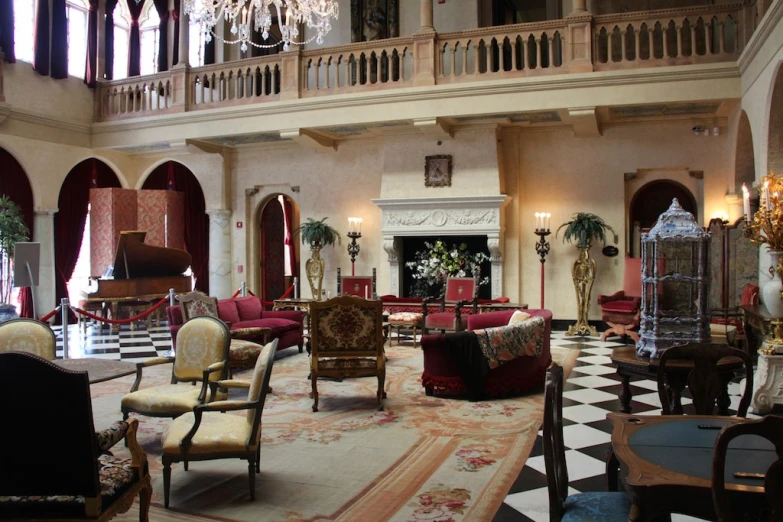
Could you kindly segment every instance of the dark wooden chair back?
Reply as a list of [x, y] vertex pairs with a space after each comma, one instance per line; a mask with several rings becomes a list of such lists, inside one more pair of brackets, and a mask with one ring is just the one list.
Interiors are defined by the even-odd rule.
[[[2, 467], [0, 474], [0, 493], [7, 496], [80, 496], [95, 498], [101, 495], [97, 458], [100, 453], [95, 434], [88, 377], [87, 372], [76, 372], [65, 370], [38, 356], [22, 352], [0, 353], [0, 402], [6, 425], [0, 432], [0, 460]], [[56, 444], [56, 457], [52, 452], [52, 443]]]
[[[768, 415], [761, 419], [731, 425], [722, 429], [715, 442], [712, 467], [712, 490], [714, 506], [719, 522], [731, 522], [743, 520], [763, 520], [773, 522], [783, 522], [783, 417], [775, 415]], [[742, 435], [753, 435], [764, 438], [773, 444], [777, 455], [777, 460], [772, 463], [758, 484], [764, 487], [767, 506], [759, 506], [754, 502], [732, 502], [732, 495], [727, 492], [725, 485], [725, 468], [728, 447], [733, 440]], [[748, 514], [748, 508], [761, 509], [760, 513]]]
[[544, 458], [548, 485], [549, 498], [550, 520], [561, 520], [565, 510], [565, 502], [568, 495], [568, 474], [565, 457], [565, 446], [563, 436], [563, 368], [553, 363], [549, 369], [547, 375], [544, 410], [543, 441]]
[[693, 399], [696, 415], [714, 415], [717, 398], [725, 387], [724, 376], [719, 372], [718, 362], [725, 357], [736, 357], [744, 363], [745, 388], [737, 410], [737, 416], [745, 417], [749, 408], [753, 386], [753, 368], [751, 359], [747, 353], [724, 344], [708, 343], [691, 343], [684, 345], [672, 347], [664, 351], [659, 363], [657, 376], [658, 392], [664, 415], [675, 414], [673, 406], [679, 398], [672, 395], [666, 385], [673, 372], [673, 366], [680, 364], [677, 360], [692, 360], [693, 368], [687, 375], [687, 384]]

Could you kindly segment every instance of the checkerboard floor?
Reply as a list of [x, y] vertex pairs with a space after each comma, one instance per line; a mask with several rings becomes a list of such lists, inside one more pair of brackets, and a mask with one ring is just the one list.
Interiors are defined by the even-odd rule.
[[[619, 411], [620, 378], [611, 364], [610, 355], [613, 348], [622, 345], [619, 338], [609, 338], [606, 342], [590, 337], [566, 337], [564, 332], [552, 332], [551, 345], [581, 351], [576, 364], [564, 386], [564, 438], [567, 449], [566, 456], [570, 482], [570, 493], [605, 490], [605, 460], [610, 444], [611, 423], [605, 418], [608, 412]], [[69, 357], [96, 357], [132, 361], [138, 361], [164, 354], [171, 349], [171, 341], [168, 327], [164, 324], [147, 330], [142, 324], [134, 331], [124, 324], [116, 334], [93, 326], [81, 330], [76, 324], [69, 327]], [[541, 432], [540, 431], [529, 458], [492, 522], [545, 522], [549, 521], [547, 483], [544, 464]], [[656, 383], [652, 380], [631, 378], [632, 412], [640, 414], [660, 414], [661, 408]], [[739, 403], [740, 384], [730, 383], [731, 414]], [[62, 328], [54, 327], [57, 337], [57, 358], [62, 357]], [[391, 342], [411, 342], [411, 336], [391, 333]], [[672, 522], [699, 520], [681, 515], [672, 515]], [[682, 398], [687, 413], [690, 399]]]

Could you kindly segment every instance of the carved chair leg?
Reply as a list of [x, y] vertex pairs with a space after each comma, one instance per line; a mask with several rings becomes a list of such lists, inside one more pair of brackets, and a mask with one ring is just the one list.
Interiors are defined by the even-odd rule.
[[618, 478], [619, 462], [612, 448], [610, 448], [607, 456], [606, 465], [606, 469], [607, 491], [618, 492]]
[[144, 479], [146, 483], [139, 493], [139, 522], [149, 522], [149, 511], [152, 492], [149, 475]]
[[164, 460], [163, 465], [164, 492], [164, 507], [169, 508], [170, 487], [171, 477], [171, 463]]
[[256, 466], [253, 458], [251, 456], [248, 463], [249, 482], [250, 496], [250, 500], [253, 501], [255, 500], [255, 468]]
[[256, 473], [260, 473], [260, 440], [257, 444], [256, 455]]
[[311, 395], [314, 401], [312, 408], [313, 412], [318, 412], [318, 401], [317, 380], [317, 376], [315, 372], [311, 372], [311, 378], [312, 390]]

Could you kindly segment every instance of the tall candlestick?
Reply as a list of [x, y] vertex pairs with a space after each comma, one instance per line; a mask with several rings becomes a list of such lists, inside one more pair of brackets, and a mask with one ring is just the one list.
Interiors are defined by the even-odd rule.
[[750, 210], [749, 191], [746, 185], [744, 184], [742, 185], [743, 197], [743, 205], [744, 217], [746, 222], [750, 222]]
[[549, 231], [550, 230], [550, 226], [551, 214], [550, 213], [546, 213], [545, 216], [544, 229], [545, 231]]

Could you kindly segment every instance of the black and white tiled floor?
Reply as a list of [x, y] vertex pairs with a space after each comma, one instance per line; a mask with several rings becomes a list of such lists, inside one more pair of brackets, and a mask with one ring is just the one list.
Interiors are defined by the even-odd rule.
[[[605, 417], [609, 411], [619, 411], [620, 380], [611, 364], [610, 356], [612, 348], [623, 345], [619, 338], [611, 338], [605, 342], [589, 337], [566, 337], [564, 332], [552, 332], [551, 345], [581, 351], [576, 364], [564, 387], [564, 437], [567, 449], [566, 456], [571, 489], [569, 493], [605, 490], [605, 460], [610, 444], [611, 423]], [[98, 357], [131, 361], [138, 361], [164, 354], [172, 348], [168, 326], [152, 326], [149, 332], [142, 324], [134, 332], [126, 325], [122, 326], [117, 334], [91, 326], [84, 330], [72, 324], [69, 328], [69, 357]], [[540, 432], [529, 458], [492, 522], [545, 522], [549, 521], [547, 483], [545, 472], [541, 434]], [[633, 413], [659, 414], [661, 410], [656, 383], [651, 380], [633, 378], [631, 384]], [[730, 390], [733, 410], [739, 402], [739, 384], [731, 383]], [[57, 337], [57, 358], [62, 357], [62, 330], [55, 326]], [[672, 522], [699, 520], [681, 515], [672, 515]], [[684, 398], [683, 403], [686, 408], [690, 400]]]

